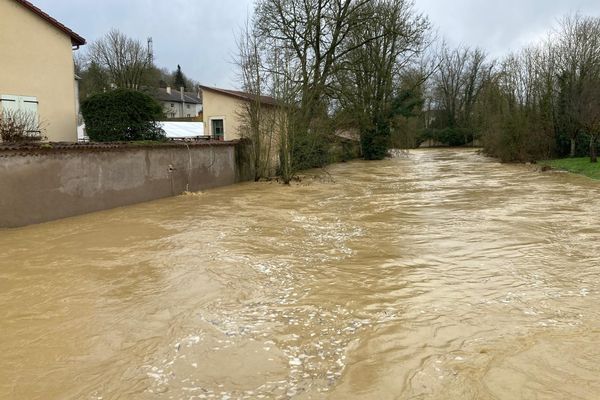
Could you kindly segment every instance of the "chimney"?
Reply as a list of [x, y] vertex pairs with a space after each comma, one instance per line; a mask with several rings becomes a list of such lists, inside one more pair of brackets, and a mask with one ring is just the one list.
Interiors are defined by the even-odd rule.
[[171, 95], [171, 87], [169, 86], [167, 86], [166, 89], [167, 94]]
[[184, 99], [184, 95], [185, 87], [181, 86], [183, 87], [180, 87], [181, 102], [182, 100], [182, 102], [186, 101]]

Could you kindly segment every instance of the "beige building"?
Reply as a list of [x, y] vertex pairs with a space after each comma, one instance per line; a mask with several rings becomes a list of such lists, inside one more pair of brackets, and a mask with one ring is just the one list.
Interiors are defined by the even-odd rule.
[[261, 107], [261, 118], [260, 141], [256, 143], [254, 135], [249, 132], [248, 122], [249, 104], [257, 99], [249, 93], [212, 87], [200, 86], [202, 91], [203, 109], [204, 134], [218, 140], [233, 140], [245, 137], [253, 140], [253, 166], [259, 176], [272, 176], [276, 173], [279, 163], [280, 135], [278, 134], [283, 114], [279, 112], [275, 99], [267, 96], [260, 96], [259, 103]]
[[[200, 86], [202, 93], [204, 130], [205, 134], [220, 140], [233, 140], [241, 138], [244, 122], [244, 110], [247, 103], [252, 98], [250, 94], [243, 92], [204, 86]], [[261, 96], [261, 104], [274, 105], [275, 101], [272, 97]]]
[[16, 110], [35, 114], [49, 141], [77, 141], [77, 107], [76, 84], [72, 51], [85, 44], [86, 40], [26, 0], [0, 0], [0, 106], [4, 110]]

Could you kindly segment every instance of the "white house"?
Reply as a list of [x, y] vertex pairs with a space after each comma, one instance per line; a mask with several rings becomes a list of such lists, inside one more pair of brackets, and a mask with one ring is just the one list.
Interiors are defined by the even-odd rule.
[[202, 114], [203, 109], [202, 98], [200, 92], [186, 92], [183, 87], [178, 90], [168, 87], [166, 88], [153, 89], [150, 94], [163, 105], [164, 112], [167, 118], [188, 118], [197, 117]]

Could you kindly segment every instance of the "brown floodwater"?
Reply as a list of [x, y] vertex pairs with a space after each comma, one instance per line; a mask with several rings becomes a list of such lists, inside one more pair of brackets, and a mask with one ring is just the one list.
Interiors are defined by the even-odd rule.
[[274, 183], [249, 183], [13, 230], [0, 230], [0, 399], [471, 399], [600, 399], [600, 182], [562, 173], [541, 173], [522, 165], [502, 165], [471, 150], [419, 150], [380, 162], [354, 162], [331, 166], [327, 173], [287, 187]]

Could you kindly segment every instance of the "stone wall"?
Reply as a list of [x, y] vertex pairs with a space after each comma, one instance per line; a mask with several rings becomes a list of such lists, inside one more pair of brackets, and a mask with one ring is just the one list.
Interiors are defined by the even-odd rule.
[[17, 227], [142, 202], [181, 194], [186, 191], [197, 191], [231, 184], [247, 179], [246, 160], [236, 160], [236, 147], [246, 145], [232, 142], [142, 146], [114, 145], [70, 145], [45, 147], [41, 145], [31, 148], [0, 148], [0, 228]]

